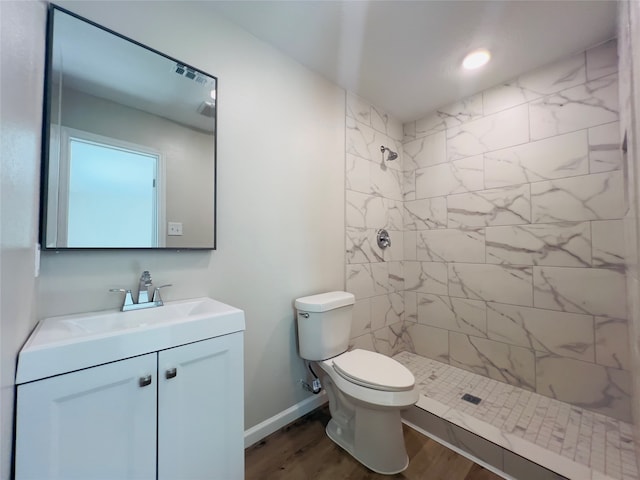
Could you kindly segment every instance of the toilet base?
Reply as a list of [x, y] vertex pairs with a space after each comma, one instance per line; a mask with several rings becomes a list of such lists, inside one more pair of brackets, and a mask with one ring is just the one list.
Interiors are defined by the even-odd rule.
[[360, 407], [356, 407], [355, 431], [348, 428], [343, 428], [332, 418], [325, 429], [329, 438], [369, 469], [377, 473], [388, 475], [400, 473], [408, 467], [409, 459], [406, 451], [402, 429], [400, 410], [370, 410]]

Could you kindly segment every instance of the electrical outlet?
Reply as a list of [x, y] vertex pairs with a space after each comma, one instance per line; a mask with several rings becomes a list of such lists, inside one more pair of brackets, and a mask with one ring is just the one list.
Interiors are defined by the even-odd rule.
[[183, 226], [181, 222], [168, 222], [168, 235], [171, 236], [179, 236], [183, 235]]

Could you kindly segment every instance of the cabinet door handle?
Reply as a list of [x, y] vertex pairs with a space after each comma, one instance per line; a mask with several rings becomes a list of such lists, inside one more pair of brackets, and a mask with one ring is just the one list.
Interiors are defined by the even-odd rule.
[[152, 376], [150, 375], [145, 375], [147, 376], [140, 377], [139, 380], [139, 385], [140, 387], [144, 387], [150, 385], [152, 382]]
[[166, 379], [170, 379], [176, 377], [177, 375], [177, 369], [175, 368], [171, 368], [166, 370], [165, 375]]

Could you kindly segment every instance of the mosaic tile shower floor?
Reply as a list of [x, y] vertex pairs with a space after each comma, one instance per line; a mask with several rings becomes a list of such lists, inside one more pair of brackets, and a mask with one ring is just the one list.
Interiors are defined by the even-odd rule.
[[[412, 371], [422, 394], [418, 406], [434, 414], [571, 479], [582, 480], [604, 480], [608, 479], [629, 480], [640, 480], [635, 454], [631, 424], [596, 413], [436, 361], [407, 352], [401, 352], [393, 357]], [[482, 399], [478, 406], [461, 399], [466, 392]]]

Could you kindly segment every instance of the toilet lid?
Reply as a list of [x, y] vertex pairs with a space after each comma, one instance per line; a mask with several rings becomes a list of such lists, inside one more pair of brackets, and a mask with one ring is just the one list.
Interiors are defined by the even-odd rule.
[[410, 390], [415, 385], [415, 379], [412, 373], [400, 363], [388, 357], [375, 352], [355, 349], [333, 358], [333, 365], [336, 372], [351, 382], [367, 387], [379, 390], [392, 391], [403, 391]]

